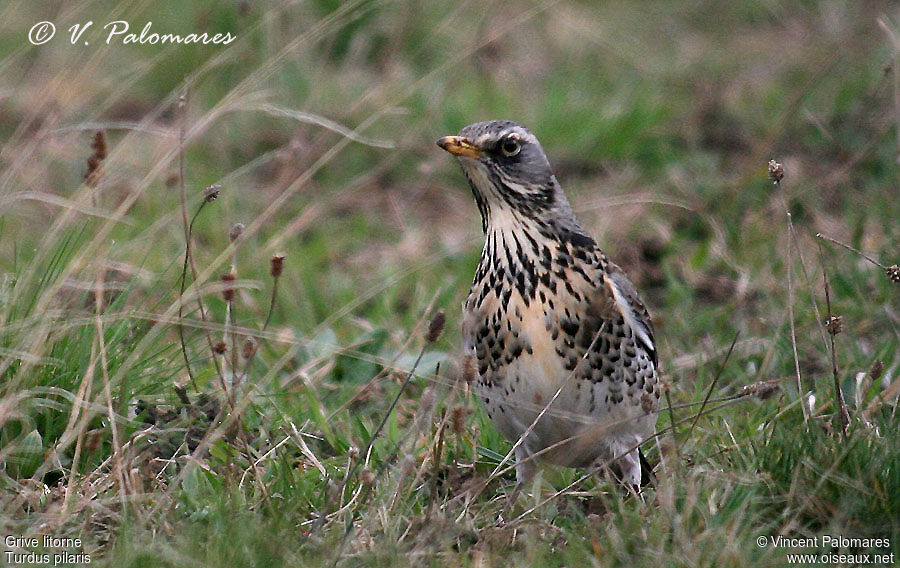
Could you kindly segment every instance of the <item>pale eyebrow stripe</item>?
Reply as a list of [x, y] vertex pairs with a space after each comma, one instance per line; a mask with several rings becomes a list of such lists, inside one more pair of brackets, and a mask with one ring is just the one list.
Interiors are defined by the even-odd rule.
[[511, 135], [515, 135], [519, 141], [527, 142], [533, 144], [539, 143], [534, 135], [526, 131], [516, 128], [512, 128], [506, 130], [502, 132], [499, 138], [504, 138]]
[[501, 132], [496, 137], [489, 133], [484, 134], [477, 139], [476, 144], [482, 146], [489, 141], [502, 139], [511, 135], [515, 135], [519, 140], [533, 144], [538, 144], [537, 138], [532, 134], [517, 128], [511, 128]]

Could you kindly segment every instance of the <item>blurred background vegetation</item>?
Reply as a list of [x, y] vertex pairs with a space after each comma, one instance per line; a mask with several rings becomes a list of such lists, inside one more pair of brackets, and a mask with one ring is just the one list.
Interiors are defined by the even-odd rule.
[[[719, 2], [698, 0], [643, 2], [242, 1], [12, 2], [0, 7], [0, 457], [6, 534], [82, 534], [90, 551], [114, 565], [274, 565], [319, 561], [339, 548], [363, 563], [431, 560], [440, 563], [557, 562], [646, 563], [780, 565], [784, 551], [757, 549], [757, 534], [887, 535], [898, 546], [900, 455], [890, 441], [898, 421], [891, 406], [877, 408], [876, 433], [854, 414], [855, 443], [824, 432], [809, 416], [835, 413], [822, 272], [828, 274], [831, 309], [844, 318], [834, 351], [847, 404], [860, 411], [896, 382], [899, 290], [876, 265], [814, 236], [821, 231], [891, 265], [900, 257], [897, 54], [900, 14], [894, 2]], [[612, 513], [579, 495], [528, 516], [520, 534], [492, 528], [512, 474], [492, 483], [468, 518], [451, 504], [467, 480], [485, 478], [508, 448], [458, 381], [458, 314], [481, 250], [478, 214], [459, 168], [433, 141], [472, 122], [501, 118], [524, 123], [539, 137], [583, 224], [638, 285], [654, 316], [666, 376], [678, 411], [688, 416], [713, 383], [715, 397], [727, 396], [758, 380], [779, 379], [785, 391], [775, 399], [723, 409], [651, 450], [673, 483], [643, 509], [626, 500]], [[464, 442], [436, 457], [426, 435], [406, 450], [416, 464], [445, 463], [402, 494], [407, 508], [378, 520], [385, 496], [353, 511], [354, 537], [345, 540], [339, 514], [318, 533], [312, 519], [333, 504], [328, 489], [347, 475], [350, 446], [364, 447], [422, 346], [423, 323], [440, 306], [448, 323], [375, 448], [373, 464], [387, 458], [435, 387], [448, 390], [445, 412], [471, 410]], [[247, 360], [248, 406], [239, 419], [243, 435], [216, 441], [200, 469], [154, 463], [152, 457], [186, 455], [181, 441], [205, 429], [162, 407], [180, 403], [172, 385], [187, 384], [192, 401], [221, 391], [203, 329], [259, 339], [259, 352]], [[186, 320], [176, 317], [185, 242], [181, 182], [190, 216], [199, 208], [205, 186], [221, 184], [221, 196], [199, 214], [191, 236], [208, 322], [188, 303]], [[233, 33], [230, 46], [107, 44], [103, 25], [117, 19], [159, 33]], [[93, 136], [102, 129], [108, 150], [97, 181], [83, 183]], [[262, 334], [272, 285], [268, 259], [282, 251], [287, 257], [271, 322]], [[28, 29], [43, 20], [56, 23], [57, 36], [40, 47], [28, 43]], [[219, 277], [234, 266], [239, 290], [232, 309], [221, 299]], [[291, 437], [296, 423], [328, 472], [323, 477]], [[785, 179], [775, 186], [765, 172], [769, 158], [784, 163]], [[180, 347], [180, 320], [197, 384], [191, 385]], [[549, 482], [559, 490], [578, 477], [573, 472], [551, 472]], [[422, 487], [441, 487], [437, 519]], [[80, 43], [69, 42], [69, 27], [90, 21]], [[234, 223], [247, 225], [235, 246], [228, 237]]]

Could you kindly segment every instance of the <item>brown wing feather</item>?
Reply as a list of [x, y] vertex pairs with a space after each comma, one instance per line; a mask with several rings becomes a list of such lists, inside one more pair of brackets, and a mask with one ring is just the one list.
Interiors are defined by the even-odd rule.
[[626, 321], [632, 322], [633, 331], [638, 340], [642, 342], [653, 362], [654, 367], [658, 367], [658, 356], [655, 344], [653, 324], [649, 313], [639, 296], [635, 287], [627, 277], [622, 269], [613, 263], [609, 263], [607, 268], [608, 274], [608, 284], [617, 288], [618, 294], [611, 290], [616, 301], [617, 307], [623, 311]]

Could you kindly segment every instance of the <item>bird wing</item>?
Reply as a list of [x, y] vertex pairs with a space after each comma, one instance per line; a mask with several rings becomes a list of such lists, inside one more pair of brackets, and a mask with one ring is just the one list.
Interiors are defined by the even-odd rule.
[[631, 328], [637, 341], [642, 344], [653, 361], [654, 367], [658, 367], [658, 356], [655, 344], [653, 325], [648, 311], [641, 300], [635, 287], [620, 267], [610, 262], [607, 267], [607, 273], [608, 277], [605, 282], [615, 303], [615, 307], [622, 315], [625, 321]]

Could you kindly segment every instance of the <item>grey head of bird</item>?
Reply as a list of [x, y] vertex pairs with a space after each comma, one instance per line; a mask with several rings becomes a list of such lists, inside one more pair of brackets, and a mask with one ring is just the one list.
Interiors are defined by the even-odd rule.
[[589, 238], [576, 221], [570, 205], [557, 181], [543, 148], [530, 130], [515, 122], [497, 120], [477, 123], [465, 127], [455, 136], [446, 136], [437, 141], [438, 145], [458, 158], [471, 187], [482, 218], [483, 228], [486, 233], [493, 224], [510, 222], [518, 228], [535, 228], [545, 235], [563, 237], [571, 235]]

